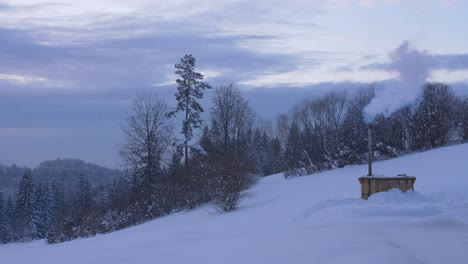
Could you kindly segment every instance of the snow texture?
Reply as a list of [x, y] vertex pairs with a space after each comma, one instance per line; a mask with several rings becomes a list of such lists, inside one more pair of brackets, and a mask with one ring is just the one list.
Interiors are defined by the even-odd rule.
[[374, 169], [378, 174], [393, 175], [404, 173], [417, 177], [415, 192], [402, 193], [398, 190], [372, 195], [369, 201], [360, 201], [360, 187], [357, 178], [366, 174], [367, 166], [351, 166], [318, 174], [286, 180], [280, 175], [274, 175], [263, 179], [251, 190], [252, 196], [244, 201], [239, 210], [231, 213], [218, 213], [208, 206], [187, 212], [170, 215], [135, 227], [105, 235], [48, 246], [44, 241], [0, 245], [0, 263], [65, 263], [69, 264], [104, 263], [122, 264], [127, 263], [205, 263], [335, 263], [339, 264], [392, 263], [407, 264], [428, 263], [468, 263], [468, 143], [375, 163]]

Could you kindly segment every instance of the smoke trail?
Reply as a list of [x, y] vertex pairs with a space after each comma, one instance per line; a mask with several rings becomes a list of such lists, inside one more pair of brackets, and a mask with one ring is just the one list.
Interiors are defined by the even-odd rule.
[[413, 102], [416, 100], [420, 93], [421, 88], [429, 76], [431, 69], [431, 62], [432, 56], [426, 50], [420, 51], [409, 48], [409, 43], [405, 41], [396, 49], [389, 53], [390, 62], [388, 69], [398, 72], [399, 77], [399, 81], [396, 85], [384, 87], [377, 91], [376, 97], [365, 107], [364, 111], [366, 122], [372, 122], [375, 115], [380, 114], [389, 115], [403, 106]]

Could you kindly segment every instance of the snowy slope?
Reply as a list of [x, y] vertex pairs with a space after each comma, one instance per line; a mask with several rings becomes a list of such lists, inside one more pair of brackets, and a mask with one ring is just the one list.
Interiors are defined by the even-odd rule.
[[368, 201], [361, 201], [358, 177], [366, 173], [366, 166], [353, 166], [304, 177], [285, 180], [279, 174], [262, 179], [251, 191], [252, 197], [245, 200], [238, 211], [225, 214], [216, 213], [208, 206], [191, 211], [172, 215], [138, 226], [110, 234], [54, 245], [46, 245], [44, 241], [0, 246], [0, 263], [113, 263], [269, 263], [401, 263], [468, 263], [468, 144], [464, 144], [411, 155], [375, 164], [374, 171], [379, 174], [394, 175], [401, 173], [417, 176], [416, 192], [404, 194], [394, 191], [375, 195]]

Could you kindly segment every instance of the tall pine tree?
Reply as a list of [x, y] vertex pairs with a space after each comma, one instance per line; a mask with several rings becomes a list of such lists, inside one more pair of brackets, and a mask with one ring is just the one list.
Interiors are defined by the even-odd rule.
[[188, 156], [189, 142], [193, 136], [193, 129], [200, 127], [202, 121], [201, 118], [201, 114], [204, 110], [198, 102], [197, 100], [202, 98], [204, 94], [204, 90], [213, 88], [208, 84], [201, 81], [205, 77], [200, 73], [195, 71], [195, 58], [190, 54], [183, 57], [178, 64], [175, 64], [176, 74], [180, 75], [180, 78], [176, 80], [178, 87], [178, 91], [175, 95], [178, 102], [177, 107], [175, 110], [169, 113], [170, 116], [174, 115], [179, 112], [183, 112], [185, 114], [182, 127], [182, 133], [184, 136], [184, 142], [183, 142], [185, 153], [185, 166], [188, 167]]
[[18, 189], [16, 206], [15, 210], [17, 233], [21, 238], [26, 239], [32, 239], [36, 238], [36, 234], [37, 212], [36, 203], [35, 190], [32, 177], [32, 173], [30, 169], [27, 169], [23, 176]]

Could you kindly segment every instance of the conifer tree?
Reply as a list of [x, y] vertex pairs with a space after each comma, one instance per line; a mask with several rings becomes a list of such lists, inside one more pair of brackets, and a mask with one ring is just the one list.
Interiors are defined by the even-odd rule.
[[15, 211], [13, 203], [12, 198], [13, 197], [9, 196], [5, 205], [4, 210], [5, 220], [6, 224], [6, 228], [5, 241], [9, 242], [13, 240], [15, 236], [14, 235]]
[[81, 211], [89, 210], [92, 204], [91, 189], [91, 187], [89, 181], [82, 172], [79, 177], [78, 189], [79, 193], [78, 192], [79, 198], [79, 207]]
[[182, 166], [183, 150], [183, 146], [181, 145], [176, 145], [175, 148], [174, 153], [173, 153], [171, 158], [171, 162], [169, 166], [168, 171], [169, 174], [173, 174], [176, 170], [180, 169], [183, 165]]
[[276, 137], [274, 137], [271, 141], [270, 145], [271, 145], [272, 154], [271, 161], [271, 170], [270, 174], [278, 173], [284, 169], [284, 165], [281, 158], [282, 156], [282, 149], [280, 140]]
[[58, 204], [55, 198], [54, 192], [53, 185], [47, 185], [45, 195], [45, 201], [46, 207], [45, 205], [44, 212], [45, 222], [47, 226], [51, 225], [55, 221], [57, 213], [58, 206], [56, 205]]
[[65, 197], [64, 192], [64, 186], [57, 181], [53, 181], [51, 187], [51, 196], [49, 199], [53, 200], [53, 210], [54, 218], [56, 219], [60, 219], [62, 215], [62, 211], [64, 210]]
[[46, 206], [47, 208], [46, 199], [46, 191], [47, 185], [45, 185], [40, 183], [36, 185], [35, 192], [35, 207], [34, 214], [35, 224], [37, 232], [37, 238], [44, 238], [47, 231], [46, 228], [47, 228], [46, 217]]
[[183, 57], [178, 64], [175, 64], [176, 74], [180, 75], [180, 78], [176, 80], [178, 87], [178, 91], [175, 95], [176, 99], [178, 102], [176, 109], [168, 114], [172, 116], [180, 112], [184, 112], [184, 118], [181, 132], [185, 138], [183, 143], [185, 152], [185, 166], [188, 167], [188, 155], [189, 143], [193, 136], [193, 129], [199, 128], [201, 124], [201, 114], [204, 110], [197, 100], [202, 99], [205, 89], [211, 89], [212, 87], [208, 84], [201, 81], [205, 77], [200, 73], [195, 71], [195, 58], [190, 54]]
[[23, 176], [18, 189], [16, 206], [15, 210], [15, 214], [18, 234], [24, 239], [32, 239], [36, 238], [36, 229], [37, 217], [38, 213], [37, 212], [36, 203], [35, 190], [32, 178], [32, 173], [30, 169], [27, 169]]
[[5, 205], [3, 195], [4, 194], [0, 192], [0, 244], [2, 243], [6, 243], [7, 231], [7, 227], [5, 211]]
[[468, 96], [465, 96], [464, 100], [463, 101], [463, 105], [462, 112], [463, 110], [462, 121], [463, 139], [464, 141], [468, 141]]
[[210, 153], [214, 151], [214, 145], [211, 138], [210, 131], [207, 125], [205, 127], [199, 141], [199, 145], [202, 147], [205, 152]]

